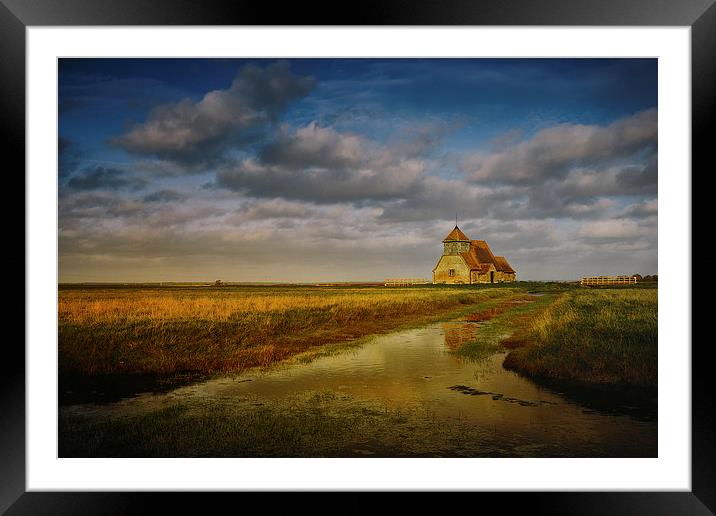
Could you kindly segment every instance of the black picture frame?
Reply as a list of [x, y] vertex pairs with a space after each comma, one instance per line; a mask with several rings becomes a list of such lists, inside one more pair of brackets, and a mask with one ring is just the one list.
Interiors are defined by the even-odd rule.
[[[691, 28], [692, 74], [692, 169], [716, 170], [709, 135], [714, 124], [714, 104], [716, 100], [716, 7], [713, 0], [496, 0], [362, 1], [353, 10], [338, 2], [329, 5], [285, 3], [279, 8], [271, 3], [215, 0], [0, 0], [0, 64], [2, 71], [0, 94], [2, 143], [5, 162], [15, 163], [14, 170], [25, 170], [25, 30], [28, 26], [141, 25], [460, 25], [687, 26]], [[714, 389], [711, 380], [708, 341], [692, 347], [692, 492], [482, 493], [472, 494], [502, 505], [509, 502], [510, 510], [521, 504], [533, 513], [608, 514], [712, 514], [716, 509], [716, 418], [711, 405]], [[159, 501], [165, 514], [176, 509], [182, 513], [207, 510], [205, 495], [196, 500], [184, 494], [144, 493], [25, 492], [25, 353], [19, 339], [6, 339], [0, 387], [0, 514], [127, 514], [151, 509], [150, 500]], [[25, 270], [25, 251], [10, 255], [7, 271]], [[5, 207], [7, 222], [17, 218], [17, 208]], [[25, 192], [24, 179], [15, 171], [16, 189]], [[684, 260], [692, 261], [692, 249], [684, 250]], [[11, 174], [9, 165], [6, 169], [6, 181]], [[234, 494], [216, 494], [212, 496], [230, 497]], [[352, 507], [360, 511], [360, 501]], [[687, 347], [690, 342], [677, 343]]]

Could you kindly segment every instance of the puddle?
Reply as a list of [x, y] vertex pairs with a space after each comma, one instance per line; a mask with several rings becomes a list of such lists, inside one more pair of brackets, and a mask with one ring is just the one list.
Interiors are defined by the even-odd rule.
[[[298, 360], [265, 372], [254, 372], [231, 378], [216, 379], [180, 388], [164, 394], [145, 394], [110, 405], [75, 405], [61, 408], [62, 413], [80, 415], [128, 415], [141, 413], [189, 400], [199, 400], [204, 406], [230, 402], [256, 405], [256, 410], [279, 405], [289, 399], [309, 393], [330, 393], [333, 404], [369, 403], [381, 410], [399, 410], [407, 414], [429, 414], [429, 418], [412, 418], [408, 416], [398, 425], [406, 440], [419, 449], [426, 425], [448, 428], [460, 426], [462, 439], [442, 442], [436, 452], [426, 440], [425, 447], [438, 456], [563, 456], [580, 457], [613, 456], [632, 457], [657, 455], [657, 421], [644, 421], [630, 416], [597, 409], [557, 391], [541, 386], [502, 368], [505, 351], [496, 352], [477, 362], [456, 355], [454, 351], [474, 338], [486, 322], [451, 321], [378, 337], [362, 345], [303, 364]], [[362, 456], [391, 456], [380, 436], [364, 436], [375, 444], [352, 443], [346, 454]]]

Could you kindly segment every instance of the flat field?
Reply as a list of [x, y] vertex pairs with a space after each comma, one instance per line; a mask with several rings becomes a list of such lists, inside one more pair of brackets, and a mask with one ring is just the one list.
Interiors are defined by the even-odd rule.
[[[64, 287], [60, 289], [60, 388], [75, 392], [64, 402], [59, 415], [60, 457], [224, 456], [502, 456], [655, 456], [656, 442], [657, 289], [649, 286], [588, 289], [572, 284], [517, 283], [494, 286], [353, 287]], [[151, 382], [183, 375], [202, 381], [165, 395], [130, 397], [139, 392], [168, 390]], [[128, 389], [112, 398], [108, 391], [130, 379]], [[145, 374], [156, 378], [143, 386], [135, 381]]]
[[422, 287], [404, 288], [367, 287], [167, 287], [99, 288], [61, 287], [59, 291], [59, 371], [61, 375], [155, 374], [236, 372], [250, 367], [267, 366], [301, 352], [327, 344], [352, 340], [365, 336], [437, 320], [466, 307], [515, 293], [516, 288], [471, 289]]
[[[514, 312], [503, 325], [510, 328], [495, 343], [512, 350], [504, 365], [531, 378], [570, 380], [591, 383], [655, 386], [657, 366], [657, 290], [654, 285], [592, 289], [582, 288], [575, 284], [522, 282], [502, 285], [391, 287], [229, 286], [219, 287], [197, 286], [111, 286], [101, 287], [59, 286], [59, 372], [61, 377], [154, 375], [162, 377], [185, 374], [236, 373], [252, 367], [266, 367], [306, 351], [318, 350], [329, 344], [354, 341], [365, 336], [413, 327], [500, 305], [531, 293], [544, 294], [544, 299], [526, 313]], [[474, 352], [476, 347], [467, 345], [462, 354]]]

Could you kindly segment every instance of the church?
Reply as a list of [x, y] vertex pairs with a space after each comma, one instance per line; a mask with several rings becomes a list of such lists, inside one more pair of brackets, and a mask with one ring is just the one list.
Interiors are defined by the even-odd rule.
[[444, 251], [433, 271], [433, 284], [463, 284], [509, 282], [516, 282], [516, 271], [512, 268], [504, 257], [494, 255], [485, 240], [471, 240], [456, 226], [443, 240]]

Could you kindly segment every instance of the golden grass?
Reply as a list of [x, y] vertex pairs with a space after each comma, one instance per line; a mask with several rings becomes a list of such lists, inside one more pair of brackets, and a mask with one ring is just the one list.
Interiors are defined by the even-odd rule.
[[126, 373], [154, 373], [162, 375], [185, 372], [239, 371], [247, 367], [266, 366], [316, 346], [354, 339], [370, 334], [388, 331], [405, 324], [443, 315], [460, 307], [511, 294], [512, 290], [503, 288], [478, 290], [422, 288], [345, 288], [248, 287], [223, 289], [204, 288], [182, 289], [135, 288], [77, 289], [59, 290], [59, 364], [61, 373], [86, 375]]
[[216, 321], [227, 321], [247, 313], [258, 313], [299, 309], [326, 308], [324, 309], [344, 308], [423, 299], [424, 295], [413, 293], [360, 294], [352, 293], [330, 294], [323, 296], [313, 294], [297, 295], [272, 295], [264, 293], [195, 294], [175, 293], [170, 291], [158, 292], [152, 290], [132, 293], [90, 295], [72, 292], [60, 295], [59, 304], [59, 321], [77, 324], [108, 324], [141, 320], [168, 321], [186, 318], [198, 318]]

